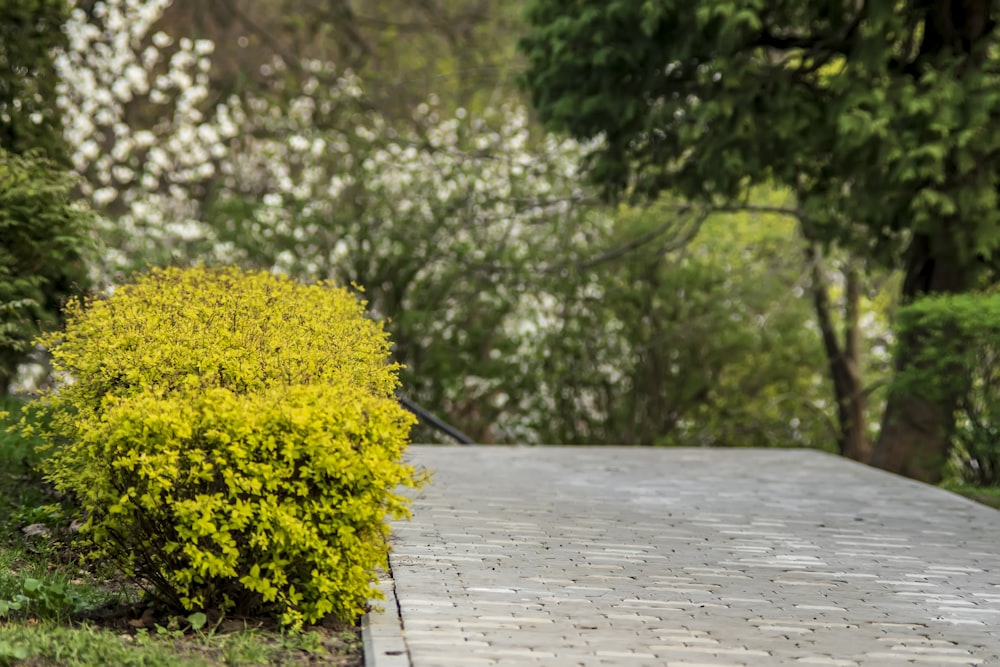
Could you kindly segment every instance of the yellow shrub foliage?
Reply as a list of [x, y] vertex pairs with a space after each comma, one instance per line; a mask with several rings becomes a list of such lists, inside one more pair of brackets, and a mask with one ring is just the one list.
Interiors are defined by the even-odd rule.
[[270, 274], [196, 268], [157, 270], [107, 296], [69, 304], [65, 332], [45, 338], [57, 369], [66, 373], [70, 381], [41, 400], [37, 409], [51, 416], [43, 436], [54, 446], [45, 471], [59, 490], [75, 494], [88, 518], [85, 530], [94, 554], [121, 563], [160, 600], [185, 610], [220, 609], [242, 614], [275, 613], [284, 624], [295, 627], [330, 616], [353, 620], [377, 592], [371, 585], [375, 567], [386, 563], [388, 519], [408, 516], [408, 503], [397, 487], [420, 485], [421, 477], [401, 460], [414, 418], [394, 400], [398, 367], [388, 361], [389, 343], [381, 325], [365, 317], [364, 306], [346, 290], [323, 284], [306, 286]]

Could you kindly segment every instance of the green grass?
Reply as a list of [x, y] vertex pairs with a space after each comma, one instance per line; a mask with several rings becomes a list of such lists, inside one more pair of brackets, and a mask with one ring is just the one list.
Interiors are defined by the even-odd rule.
[[[0, 420], [0, 667], [11, 665], [30, 667], [84, 667], [112, 665], [143, 667], [295, 665], [327, 665], [357, 667], [363, 662], [357, 627], [316, 627], [300, 633], [283, 633], [268, 619], [216, 619], [203, 627], [179, 617], [158, 617], [145, 608], [135, 588], [112, 572], [82, 565], [72, 548], [71, 513], [35, 470], [40, 458], [35, 443], [6, 430], [19, 419], [22, 404], [8, 399], [0, 402], [0, 411], [10, 413]], [[40, 523], [49, 533], [32, 537], [24, 535], [24, 527]]]
[[1000, 509], [1000, 487], [981, 487], [959, 482], [950, 482], [942, 485], [943, 488], [982, 504], [989, 506], [996, 509]]
[[[0, 399], [0, 413], [8, 412], [7, 418], [0, 419], [0, 530], [9, 531], [13, 525], [34, 517], [25, 515], [39, 512], [39, 508], [53, 504], [53, 498], [47, 494], [43, 482], [33, 466], [39, 461], [39, 454], [35, 451], [39, 442], [35, 440], [28, 440], [17, 434], [8, 432], [8, 427], [18, 421], [21, 411], [21, 403], [10, 399]], [[9, 537], [9, 534], [0, 533], [0, 538]]]
[[277, 665], [301, 665], [321, 663], [331, 665], [357, 665], [361, 663], [349, 654], [357, 652], [356, 640], [336, 635], [322, 635], [315, 631], [289, 636], [252, 630], [228, 632], [190, 633], [179, 635], [166, 631], [117, 632], [92, 625], [67, 625], [48, 622], [0, 624], [0, 665], [79, 667], [106, 665], [145, 667], [176, 667], [180, 665], [195, 667]]

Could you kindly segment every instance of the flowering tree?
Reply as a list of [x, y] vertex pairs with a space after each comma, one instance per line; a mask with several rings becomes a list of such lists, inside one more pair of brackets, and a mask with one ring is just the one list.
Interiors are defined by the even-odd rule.
[[202, 194], [216, 172], [216, 165], [230, 152], [224, 141], [235, 136], [239, 129], [228, 117], [226, 104], [210, 110], [208, 80], [212, 42], [183, 39], [177, 41], [162, 32], [148, 35], [170, 0], [120, 0], [97, 4], [91, 14], [76, 6], [65, 28], [71, 43], [54, 60], [61, 80], [58, 102], [63, 112], [66, 138], [72, 149], [71, 162], [82, 177], [81, 192], [101, 215], [100, 236], [106, 247], [101, 269], [106, 281], [144, 264], [157, 264], [193, 257], [205, 249], [194, 242], [204, 240], [207, 234], [199, 220]]
[[[553, 259], [583, 250], [586, 229], [596, 233], [608, 221], [585, 206], [587, 196], [578, 183], [573, 159], [583, 152], [576, 144], [550, 138], [532, 145], [524, 110], [504, 107], [488, 119], [474, 118], [462, 111], [445, 118], [429, 104], [416, 109], [413, 132], [394, 130], [378, 113], [365, 109], [358, 81], [344, 73], [333, 88], [323, 88], [315, 78], [305, 81], [305, 90], [323, 90], [325, 95], [299, 95], [274, 107], [262, 98], [250, 98], [247, 103], [258, 110], [244, 140], [254, 147], [223, 168], [227, 176], [207, 219], [221, 243], [242, 253], [241, 260], [303, 277], [325, 277], [366, 286], [374, 310], [390, 318], [398, 357], [407, 364], [407, 386], [421, 400], [442, 409], [480, 440], [498, 437], [490, 431], [509, 387], [499, 388], [517, 378], [516, 339], [510, 336], [510, 322], [523, 320], [530, 295], [544, 288], [540, 279]], [[317, 73], [330, 72], [316, 63]]]
[[108, 281], [144, 265], [183, 261], [237, 262], [309, 279], [323, 278], [364, 285], [375, 312], [391, 318], [397, 356], [407, 362], [411, 392], [458, 418], [478, 437], [487, 439], [503, 400], [496, 387], [503, 368], [517, 368], [516, 342], [507, 335], [540, 284], [534, 278], [554, 256], [571, 257], [574, 238], [581, 248], [609, 221], [584, 205], [588, 197], [576, 180], [576, 165], [584, 150], [574, 142], [531, 139], [526, 112], [515, 106], [502, 107], [488, 117], [476, 118], [462, 109], [446, 117], [433, 99], [417, 108], [405, 131], [394, 127], [368, 104], [358, 77], [317, 60], [296, 63], [305, 76], [292, 77], [280, 58], [266, 64], [268, 87], [209, 106], [212, 44], [151, 33], [165, 2], [110, 1], [96, 17], [75, 9], [68, 30], [72, 45], [57, 61], [63, 74], [62, 98], [74, 166], [84, 177], [83, 192], [102, 215], [106, 251], [101, 269]]

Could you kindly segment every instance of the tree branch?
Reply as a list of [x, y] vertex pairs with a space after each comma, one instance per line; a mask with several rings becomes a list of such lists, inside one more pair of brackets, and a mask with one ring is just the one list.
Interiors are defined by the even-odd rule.
[[[636, 237], [620, 245], [604, 251], [585, 261], [581, 262], [576, 265], [579, 269], [589, 269], [603, 263], [617, 259], [637, 250], [665, 233], [671, 227], [676, 224], [676, 220], [671, 219], [662, 223], [655, 228]], [[712, 213], [712, 209], [705, 209], [699, 213], [686, 232], [669, 242], [662, 245], [660, 249], [664, 253], [679, 249], [685, 246], [696, 236], [704, 221]], [[686, 212], [690, 211], [692, 207], [686, 207]]]

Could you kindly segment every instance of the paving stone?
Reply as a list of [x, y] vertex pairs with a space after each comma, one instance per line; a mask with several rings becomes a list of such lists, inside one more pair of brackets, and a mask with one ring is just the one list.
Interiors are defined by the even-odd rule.
[[374, 627], [397, 628], [396, 638], [376, 631], [370, 667], [476, 665], [716, 667], [788, 665], [868, 666], [1000, 664], [1000, 554], [996, 548], [1000, 513], [939, 490], [818, 452], [798, 450], [734, 450], [567, 447], [420, 447], [410, 448], [411, 462], [434, 471], [434, 483], [415, 495], [412, 521], [394, 525], [391, 584], [399, 600]]

